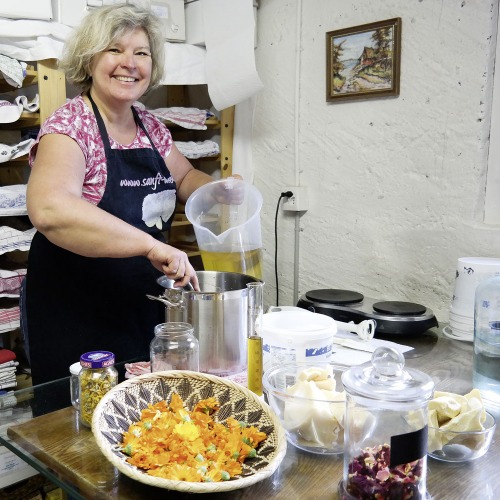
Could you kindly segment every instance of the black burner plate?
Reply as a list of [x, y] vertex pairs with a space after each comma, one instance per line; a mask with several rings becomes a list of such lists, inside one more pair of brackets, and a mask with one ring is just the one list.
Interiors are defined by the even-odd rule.
[[306, 292], [306, 297], [310, 300], [321, 303], [341, 305], [353, 304], [363, 302], [364, 296], [360, 293], [348, 290], [336, 289], [319, 289]]
[[426, 312], [426, 307], [422, 305], [416, 303], [396, 301], [381, 301], [373, 304], [373, 308], [376, 312], [388, 314], [392, 315], [405, 316], [412, 316], [421, 315]]
[[327, 315], [338, 321], [347, 323], [352, 321], [358, 323], [367, 319], [373, 319], [377, 323], [375, 335], [413, 335], [422, 333], [438, 325], [438, 321], [431, 310], [419, 304], [408, 302], [375, 300], [355, 291], [335, 289], [320, 289], [307, 292], [299, 299], [297, 306], [319, 313]]

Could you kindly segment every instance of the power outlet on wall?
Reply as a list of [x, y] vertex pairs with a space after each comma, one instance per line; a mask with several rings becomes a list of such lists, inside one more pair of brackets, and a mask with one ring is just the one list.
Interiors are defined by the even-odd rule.
[[297, 186], [293, 187], [285, 187], [283, 192], [289, 191], [293, 193], [291, 197], [285, 198], [282, 207], [284, 211], [289, 211], [302, 212], [308, 210], [308, 191], [307, 187], [302, 186], [298, 187]]

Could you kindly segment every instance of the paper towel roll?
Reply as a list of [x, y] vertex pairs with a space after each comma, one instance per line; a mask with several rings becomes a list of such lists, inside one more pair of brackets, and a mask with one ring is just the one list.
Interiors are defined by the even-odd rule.
[[219, 110], [229, 107], [245, 100], [254, 95], [264, 87], [256, 70], [254, 48], [255, 26], [253, 0], [201, 0], [203, 4], [203, 19], [205, 34], [206, 55], [205, 66], [209, 94], [214, 107]]
[[188, 85], [207, 84], [205, 68], [206, 48], [182, 43], [175, 43], [165, 42], [165, 63], [164, 74], [161, 83], [164, 85]]

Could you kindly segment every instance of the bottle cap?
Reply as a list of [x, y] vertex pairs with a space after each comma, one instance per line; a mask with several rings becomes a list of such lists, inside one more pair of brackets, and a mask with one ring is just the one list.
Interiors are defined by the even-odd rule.
[[96, 369], [103, 368], [114, 365], [115, 360], [114, 353], [107, 351], [91, 351], [81, 355], [80, 359], [80, 363], [82, 367]]
[[82, 366], [80, 362], [76, 362], [71, 365], [70, 364], [69, 370], [72, 376], [73, 375], [77, 375], [80, 373]]

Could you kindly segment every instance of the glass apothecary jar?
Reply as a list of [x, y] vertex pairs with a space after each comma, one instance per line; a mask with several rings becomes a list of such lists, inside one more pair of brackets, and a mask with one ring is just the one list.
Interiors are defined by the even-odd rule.
[[380, 347], [374, 351], [371, 362], [352, 367], [343, 374], [342, 381], [346, 394], [346, 404], [344, 438], [344, 457], [343, 478], [339, 485], [339, 495], [341, 499], [381, 500], [397, 498], [430, 499], [426, 489], [428, 404], [434, 390], [434, 384], [430, 376], [417, 370], [404, 367], [405, 360], [400, 352], [392, 348]]
[[115, 357], [113, 353], [108, 351], [92, 351], [81, 355], [80, 359], [81, 369], [79, 376], [79, 418], [81, 423], [87, 427], [91, 427], [93, 413], [98, 403], [107, 392], [117, 384], [118, 380], [118, 373], [114, 365], [115, 361]]
[[157, 325], [154, 331], [155, 337], [150, 344], [150, 360], [152, 372], [171, 370], [184, 370], [199, 371], [199, 344], [197, 339], [194, 334], [194, 329], [191, 324], [184, 322], [168, 322]]

